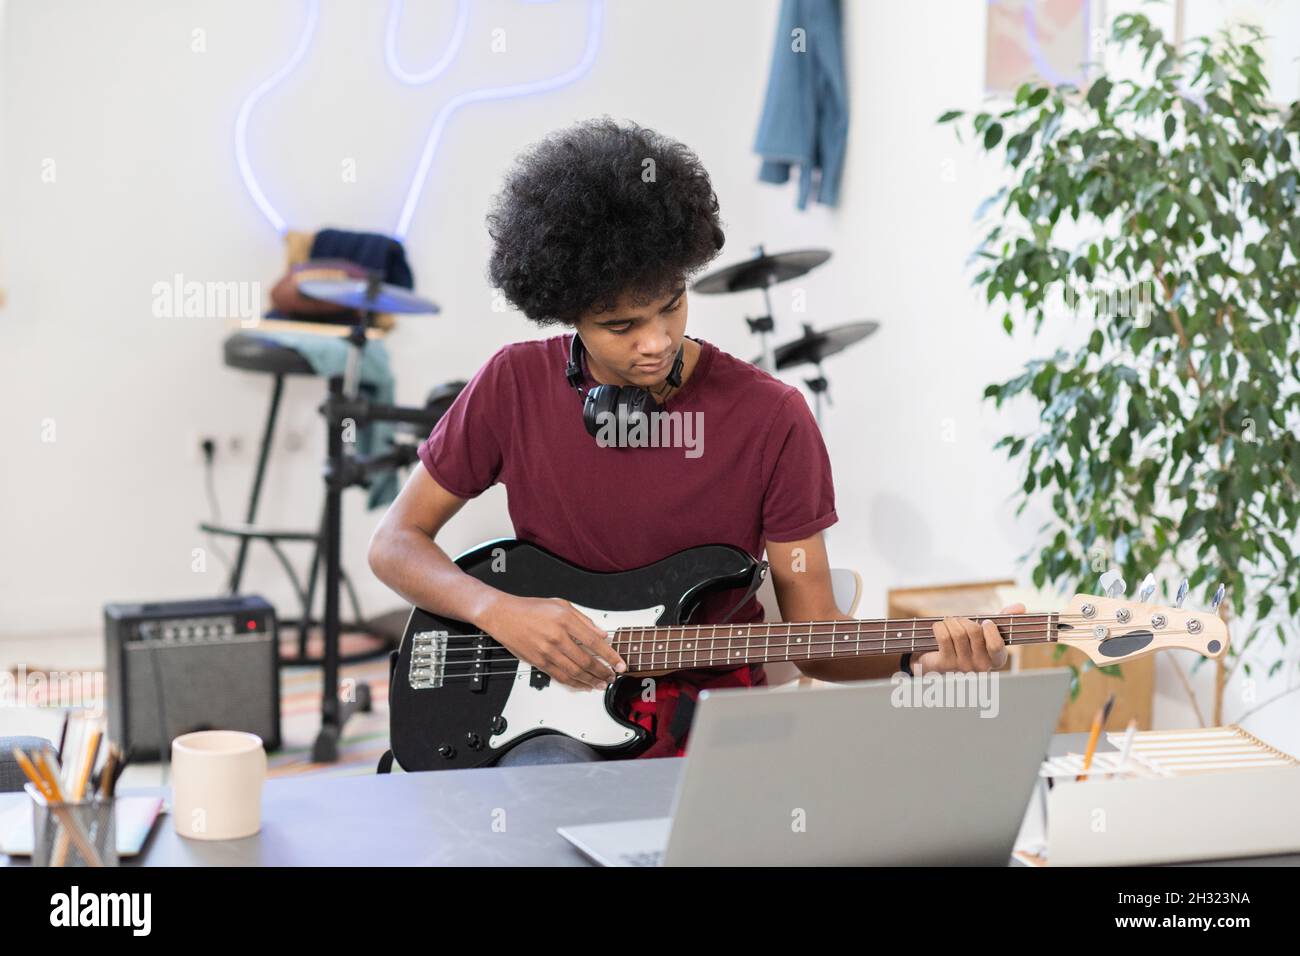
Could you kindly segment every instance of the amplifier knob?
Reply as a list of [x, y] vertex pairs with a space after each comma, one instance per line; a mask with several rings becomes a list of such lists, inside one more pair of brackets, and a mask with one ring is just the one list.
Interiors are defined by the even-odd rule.
[[456, 749], [452, 746], [448, 744], [444, 744], [438, 748], [438, 752], [444, 759], [451, 759], [455, 757], [456, 753]]
[[505, 718], [500, 715], [496, 715], [491, 718], [489, 725], [491, 731], [493, 735], [498, 735], [504, 732], [507, 726]]
[[466, 736], [466, 742], [470, 749], [477, 751], [482, 749], [483, 745], [482, 739], [477, 733], [469, 732]]

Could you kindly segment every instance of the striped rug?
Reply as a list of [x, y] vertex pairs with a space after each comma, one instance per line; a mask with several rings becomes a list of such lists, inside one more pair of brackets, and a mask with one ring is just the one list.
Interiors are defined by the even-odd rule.
[[369, 684], [373, 709], [367, 713], [355, 712], [344, 725], [337, 762], [330, 764], [311, 763], [312, 744], [320, 727], [323, 675], [319, 667], [286, 667], [281, 669], [281, 716], [282, 748], [269, 755], [268, 776], [273, 777], [312, 775], [345, 776], [375, 773], [380, 756], [389, 748], [389, 727], [387, 693], [389, 663], [386, 658], [376, 661], [343, 666], [340, 671], [341, 696], [347, 700], [351, 686], [360, 683]]

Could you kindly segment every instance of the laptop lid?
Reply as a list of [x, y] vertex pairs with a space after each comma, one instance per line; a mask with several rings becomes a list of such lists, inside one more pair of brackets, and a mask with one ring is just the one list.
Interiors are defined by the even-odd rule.
[[737, 688], [702, 693], [675, 802], [665, 865], [1006, 865], [1068, 689], [1069, 670], [1049, 669], [1016, 674], [952, 674], [833, 685], [812, 692]]

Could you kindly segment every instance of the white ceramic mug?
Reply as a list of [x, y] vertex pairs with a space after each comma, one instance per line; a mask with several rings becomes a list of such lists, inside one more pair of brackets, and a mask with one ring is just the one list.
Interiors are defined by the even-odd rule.
[[266, 777], [267, 759], [261, 738], [252, 733], [213, 730], [190, 733], [175, 738], [172, 743], [173, 822], [177, 833], [184, 837], [202, 840], [228, 840], [250, 836], [260, 831], [262, 787]]

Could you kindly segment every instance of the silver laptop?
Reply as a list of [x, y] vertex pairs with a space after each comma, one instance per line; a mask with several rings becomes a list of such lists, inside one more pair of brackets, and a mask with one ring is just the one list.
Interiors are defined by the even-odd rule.
[[831, 686], [813, 691], [738, 688], [701, 693], [670, 817], [561, 827], [558, 832], [594, 861], [605, 866], [778, 865], [1007, 865], [1069, 685], [1067, 669], [1049, 669], [1017, 674], [931, 676], [910, 682], [885, 680]]

